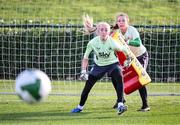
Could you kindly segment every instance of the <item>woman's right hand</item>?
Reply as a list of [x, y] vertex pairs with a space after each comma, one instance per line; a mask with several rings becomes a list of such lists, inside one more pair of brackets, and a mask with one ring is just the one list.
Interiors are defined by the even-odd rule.
[[81, 73], [80, 77], [81, 79], [82, 80], [86, 80], [84, 81], [88, 80], [88, 74], [86, 70], [82, 70]]

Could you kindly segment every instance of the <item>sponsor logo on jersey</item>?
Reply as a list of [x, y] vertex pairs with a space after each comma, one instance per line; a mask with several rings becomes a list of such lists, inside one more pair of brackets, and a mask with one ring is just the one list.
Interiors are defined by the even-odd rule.
[[99, 52], [99, 57], [104, 58], [109, 58], [110, 54], [110, 52], [108, 53], [103, 52]]

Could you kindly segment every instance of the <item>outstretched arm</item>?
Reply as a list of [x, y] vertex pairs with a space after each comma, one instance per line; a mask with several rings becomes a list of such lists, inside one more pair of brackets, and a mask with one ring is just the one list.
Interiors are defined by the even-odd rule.
[[92, 50], [91, 44], [89, 43], [88, 42], [87, 46], [84, 56], [82, 60], [81, 67], [81, 74], [80, 78], [83, 80], [88, 80], [88, 70], [87, 72], [88, 68], [87, 70], [88, 66], [88, 59], [89, 55]]
[[83, 58], [81, 66], [81, 70], [87, 70], [88, 64], [88, 59], [84, 58]]
[[81, 73], [80, 78], [83, 80], [88, 80], [88, 74], [87, 69], [88, 63], [88, 59], [84, 58], [83, 57], [81, 69]]

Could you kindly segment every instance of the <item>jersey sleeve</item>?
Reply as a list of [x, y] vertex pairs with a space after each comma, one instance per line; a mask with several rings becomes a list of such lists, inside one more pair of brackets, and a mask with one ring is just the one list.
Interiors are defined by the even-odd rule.
[[112, 44], [115, 51], [123, 51], [125, 54], [126, 55], [130, 54], [129, 53], [127, 49], [122, 45], [118, 44], [117, 42], [113, 41], [113, 44]]
[[131, 38], [128, 42], [128, 44], [132, 46], [139, 47], [142, 42], [140, 38], [139, 32], [138, 32], [136, 28], [132, 27], [131, 28], [132, 40]]
[[90, 54], [91, 53], [93, 49], [92, 48], [92, 42], [90, 41], [87, 45], [86, 50], [84, 56], [85, 59], [88, 59]]
[[139, 38], [135, 38], [137, 39], [130, 40], [129, 39], [128, 44], [132, 46], [139, 47], [141, 43], [141, 39]]

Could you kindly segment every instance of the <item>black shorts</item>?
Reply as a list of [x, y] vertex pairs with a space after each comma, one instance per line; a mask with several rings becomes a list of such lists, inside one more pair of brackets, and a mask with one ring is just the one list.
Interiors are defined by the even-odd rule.
[[99, 79], [103, 77], [107, 72], [108, 76], [110, 76], [112, 71], [115, 69], [118, 69], [121, 74], [121, 69], [119, 63], [119, 62], [105, 66], [99, 66], [95, 64], [93, 66], [89, 74], [90, 74], [98, 78]]
[[146, 69], [148, 64], [149, 58], [148, 53], [146, 51], [145, 53], [138, 57], [137, 58], [138, 60], [144, 68], [145, 69]]

